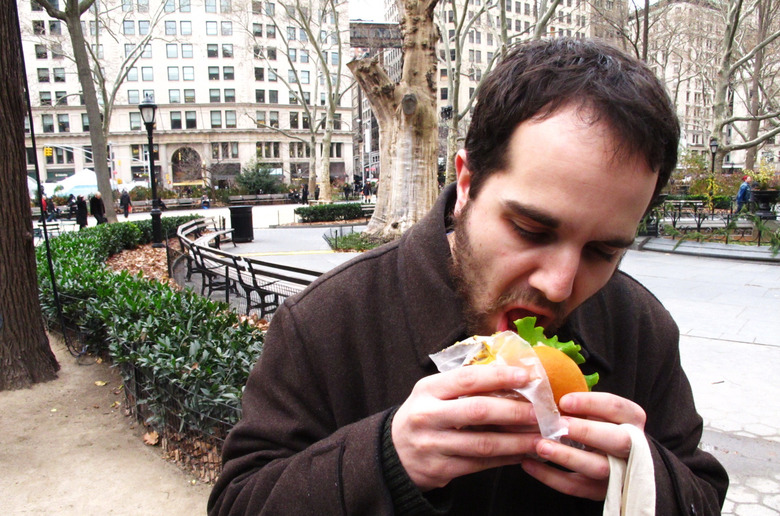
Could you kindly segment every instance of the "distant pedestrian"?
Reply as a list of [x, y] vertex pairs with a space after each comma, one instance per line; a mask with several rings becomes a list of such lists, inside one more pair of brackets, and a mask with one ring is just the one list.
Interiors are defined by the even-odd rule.
[[132, 204], [131, 199], [129, 193], [124, 189], [120, 198], [120, 206], [122, 207], [123, 213], [125, 218], [128, 218], [129, 213], [131, 210]]
[[736, 214], [740, 213], [744, 205], [748, 204], [751, 199], [751, 185], [752, 179], [750, 175], [746, 175], [742, 177], [743, 182], [740, 187], [736, 198], [737, 204]]
[[97, 224], [102, 224], [107, 222], [107, 218], [105, 216], [105, 208], [103, 200], [100, 192], [97, 192], [90, 200], [90, 212], [92, 216], [96, 219]]
[[347, 183], [345, 183], [343, 187], [344, 197], [347, 202], [350, 198], [350, 195], [352, 191], [352, 190], [351, 186]]
[[320, 193], [320, 189], [319, 185], [316, 185], [314, 193], [314, 197], [316, 201], [317, 199], [318, 201]]
[[58, 211], [55, 204], [54, 200], [50, 197], [46, 202], [46, 208], [47, 216], [46, 221], [51, 222], [56, 221], [58, 217]]
[[371, 200], [371, 186], [370, 184], [367, 180], [363, 187], [363, 201], [368, 204]]
[[309, 189], [308, 184], [304, 184], [302, 188], [302, 203], [307, 205], [308, 201]]
[[76, 221], [80, 229], [82, 229], [88, 225], [88, 210], [86, 201], [83, 196], [79, 195], [77, 198], [75, 203], [76, 207]]

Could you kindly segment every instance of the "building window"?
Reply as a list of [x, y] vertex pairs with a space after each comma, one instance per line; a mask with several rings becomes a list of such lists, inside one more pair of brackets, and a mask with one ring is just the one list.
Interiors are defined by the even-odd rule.
[[84, 159], [85, 163], [93, 163], [93, 158], [92, 147], [90, 146], [85, 146], [83, 147], [84, 155]]
[[310, 72], [305, 70], [304, 70], [300, 72], [301, 83], [304, 84], [309, 84], [310, 82]]
[[133, 9], [133, 0], [122, 0], [122, 11], [127, 12], [132, 11]]
[[218, 57], [218, 44], [207, 44], [207, 57], [210, 58], [214, 58]]
[[197, 129], [197, 120], [195, 111], [185, 111], [185, 125], [187, 129]]
[[278, 104], [278, 91], [276, 90], [270, 90], [268, 91], [269, 95], [269, 103], [274, 104]]
[[169, 92], [169, 103], [180, 103], [181, 101], [180, 90], [176, 89], [170, 89]]
[[260, 67], [255, 67], [254, 70], [255, 80], [258, 81], [263, 81], [264, 79], [264, 68]]
[[448, 98], [448, 88], [444, 87], [440, 88], [440, 99], [443, 100], [447, 100]]
[[180, 8], [179, 6], [180, 12], [191, 12], [191, 4], [190, 0], [180, 0]]
[[32, 23], [33, 31], [34, 35], [45, 35], [46, 33], [45, 22], [41, 20], [34, 20]]
[[36, 58], [39, 59], [44, 59], [48, 58], [48, 50], [46, 46], [40, 44], [36, 44], [35, 46], [35, 50]]
[[182, 120], [180, 111], [170, 111], [170, 125], [171, 129], [182, 129]]
[[256, 103], [265, 103], [265, 90], [260, 89], [256, 89], [255, 92], [256, 99]]
[[66, 82], [65, 69], [63, 68], [54, 68], [53, 71], [53, 79], [55, 83], [62, 83]]
[[336, 130], [341, 130], [341, 115], [340, 113], [336, 113], [334, 114], [333, 125], [333, 129]]
[[221, 102], [221, 93], [219, 89], [210, 89], [209, 92], [209, 98], [211, 103], [217, 103]]
[[225, 58], [232, 58], [233, 56], [233, 45], [231, 44], [223, 44], [222, 47], [222, 57]]
[[275, 39], [276, 37], [276, 29], [274, 25], [266, 25], [266, 37], [269, 39]]
[[253, 28], [252, 32], [254, 37], [262, 37], [262, 24], [258, 23], [253, 23]]
[[277, 58], [277, 52], [275, 47], [268, 47], [267, 50], [267, 58], [270, 60], [275, 61]]
[[218, 35], [218, 26], [216, 21], [207, 21], [206, 24], [206, 34], [209, 35]]
[[39, 91], [40, 99], [40, 105], [43, 106], [51, 106], [52, 104], [52, 97], [51, 92], [45, 92], [41, 91], [40, 93]]
[[54, 133], [54, 122], [53, 115], [49, 114], [43, 114], [42, 117], [42, 128], [44, 133]]
[[68, 105], [68, 103], [67, 92], [63, 91], [56, 91], [54, 97], [55, 101], [55, 105], [59, 105], [57, 106], [64, 105], [64, 106]]
[[166, 47], [166, 54], [167, 58], [178, 58], [178, 45], [176, 44], [167, 44]]
[[176, 35], [177, 33], [176, 26], [176, 22], [174, 21], [165, 21], [165, 34], [168, 35]]
[[139, 90], [128, 90], [127, 94], [128, 96], [128, 103], [131, 104], [139, 104], [140, 102]]
[[289, 84], [293, 84], [297, 83], [297, 77], [295, 71], [296, 70], [288, 70], [288, 82]]
[[220, 111], [210, 111], [211, 128], [221, 128], [222, 126], [222, 112]]
[[230, 13], [232, 10], [231, 4], [231, 0], [220, 0], [220, 12], [223, 13]]
[[187, 103], [195, 103], [196, 101], [195, 89], [184, 89], [184, 102]]
[[266, 122], [266, 118], [265, 113], [264, 111], [256, 111], [256, 125], [259, 129], [260, 128], [264, 126]]
[[205, 12], [208, 13], [216, 13], [217, 11], [216, 4], [216, 0], [205, 0]]
[[235, 89], [225, 89], [224, 92], [224, 102], [227, 103], [234, 103], [236, 102], [236, 98]]
[[222, 21], [221, 24], [221, 34], [224, 36], [228, 36], [232, 35], [233, 31], [232, 30], [232, 22], [228, 21]]
[[289, 27], [289, 26], [286, 28], [287, 32], [287, 39], [290, 40], [296, 40], [296, 36], [297, 32], [295, 27]]
[[141, 119], [140, 112], [132, 112], [132, 110], [129, 114], [130, 130], [141, 130]]
[[70, 132], [69, 118], [69, 114], [58, 114], [57, 116], [58, 128], [58, 132], [63, 133]]
[[269, 68], [268, 78], [269, 82], [276, 82], [277, 80], [276, 70], [273, 68]]
[[179, 68], [177, 67], [169, 67], [167, 68], [168, 76], [168, 80], [171, 81], [179, 81]]
[[265, 5], [265, 14], [270, 17], [273, 17], [275, 14], [275, 4], [272, 2], [266, 2]]
[[166, 0], [164, 6], [164, 11], [167, 12], [174, 12], [175, 10], [175, 0]]
[[184, 81], [193, 81], [195, 80], [194, 67], [190, 66], [186, 66], [182, 67], [182, 77]]
[[208, 68], [208, 79], [211, 80], [219, 80], [219, 67], [215, 66], [211, 66], [209, 67]]
[[126, 20], [124, 21], [123, 22], [123, 34], [128, 35], [135, 35], [135, 22], [131, 20]]
[[142, 12], [141, 13], [150, 11], [149, 10], [149, 0], [138, 0], [137, 3], [138, 12]]
[[149, 59], [152, 58], [152, 46], [149, 44], [145, 44], [141, 54], [141, 58]]
[[234, 74], [235, 76], [234, 67], [232, 66], [226, 66], [224, 67], [223, 68], [223, 79], [226, 80], [234, 80]]
[[151, 67], [142, 67], [141, 70], [141, 76], [143, 81], [153, 81], [154, 79], [153, 72], [153, 68]]
[[299, 127], [299, 113], [295, 112], [290, 112], [289, 115], [289, 120], [290, 128], [293, 129], [298, 129]]
[[279, 112], [277, 111], [270, 111], [269, 114], [269, 123], [268, 125], [273, 128], [279, 128]]
[[225, 128], [237, 128], [237, 114], [235, 110], [225, 110]]
[[182, 44], [182, 57], [185, 58], [193, 58], [193, 45], [191, 44]]
[[192, 35], [192, 22], [190, 21], [181, 21], [180, 24], [180, 31], [181, 35]]

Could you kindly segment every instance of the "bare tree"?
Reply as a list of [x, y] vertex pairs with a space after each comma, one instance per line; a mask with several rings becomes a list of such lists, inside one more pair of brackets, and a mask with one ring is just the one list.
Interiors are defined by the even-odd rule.
[[377, 206], [366, 231], [375, 234], [398, 235], [422, 218], [434, 204], [438, 192], [437, 180], [438, 118], [436, 111], [436, 75], [437, 67], [436, 46], [440, 36], [433, 20], [437, 0], [405, 0], [399, 6], [403, 12], [400, 27], [403, 38], [404, 60], [401, 81], [396, 85], [374, 57], [351, 61], [348, 66], [365, 93], [374, 111], [380, 129], [380, 162], [382, 173], [380, 177]]
[[[100, 55], [100, 40], [101, 28], [110, 25], [101, 23], [100, 1], [94, 0], [64, 0], [64, 9], [58, 9], [46, 0], [40, 0], [39, 5], [44, 8], [49, 16], [64, 22], [68, 31], [72, 52], [71, 58], [75, 63], [90, 126], [90, 137], [93, 161], [99, 190], [104, 199], [113, 199], [108, 163], [107, 146], [110, 121], [116, 96], [130, 69], [143, 52], [153, 35], [153, 28], [162, 18], [162, 4], [152, 18], [152, 24], [148, 33], [123, 59], [113, 79], [109, 80]], [[81, 18], [88, 10], [93, 14], [96, 30], [94, 46], [89, 45], [85, 36], [81, 22]], [[105, 211], [109, 222], [116, 222], [116, 215], [112, 208]]]
[[0, 0], [0, 11], [6, 14], [0, 18], [0, 37], [4, 43], [0, 49], [0, 117], [5, 122], [0, 136], [4, 156], [0, 163], [0, 189], [3, 193], [3, 201], [0, 205], [0, 313], [0, 391], [28, 387], [33, 384], [54, 379], [59, 366], [51, 349], [44, 329], [38, 294], [32, 222], [25, 175], [26, 163], [24, 136], [25, 107], [23, 63], [16, 2], [12, 0]]
[[[745, 116], [735, 116], [729, 105], [729, 94], [733, 95], [733, 85], [736, 77], [757, 58], [770, 45], [780, 37], [780, 29], [768, 31], [765, 37], [751, 41], [740, 37], [743, 23], [742, 15], [744, 0], [732, 0], [727, 4], [726, 23], [714, 90], [713, 117], [713, 128], [711, 136], [717, 138], [720, 145], [717, 152], [716, 169], [721, 170], [724, 157], [731, 151], [749, 149], [758, 145], [780, 133], [780, 125], [751, 138], [746, 134], [740, 134], [737, 122], [766, 121], [777, 121], [780, 117], [780, 111], [776, 109], [761, 114], [749, 113]], [[724, 138], [725, 128], [730, 125], [743, 141], [739, 142]]]

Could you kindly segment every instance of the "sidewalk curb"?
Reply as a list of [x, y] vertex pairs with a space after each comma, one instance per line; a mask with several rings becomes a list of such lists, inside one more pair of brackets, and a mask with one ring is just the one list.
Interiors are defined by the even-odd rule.
[[769, 247], [748, 246], [708, 242], [682, 241], [656, 237], [637, 237], [632, 248], [641, 251], [649, 251], [724, 259], [756, 261], [780, 265], [780, 253], [773, 255]]

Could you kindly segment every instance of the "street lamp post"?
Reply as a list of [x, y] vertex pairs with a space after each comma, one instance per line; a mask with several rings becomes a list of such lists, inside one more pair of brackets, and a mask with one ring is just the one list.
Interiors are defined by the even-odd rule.
[[718, 141], [716, 137], [711, 137], [709, 143], [711, 154], [711, 174], [710, 174], [708, 194], [711, 213], [714, 217], [714, 199], [715, 177], [715, 159], [718, 149]]
[[139, 106], [139, 110], [147, 131], [148, 141], [149, 169], [151, 182], [152, 204], [151, 216], [152, 220], [152, 231], [153, 247], [158, 248], [164, 247], [162, 240], [161, 215], [157, 193], [157, 183], [154, 168], [153, 143], [153, 131], [157, 106], [148, 94], [147, 94]]

